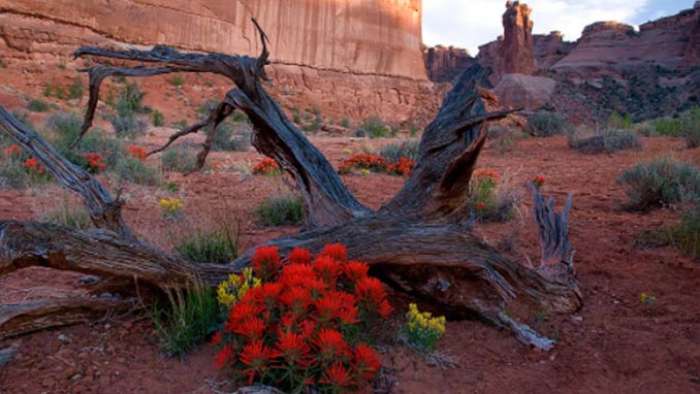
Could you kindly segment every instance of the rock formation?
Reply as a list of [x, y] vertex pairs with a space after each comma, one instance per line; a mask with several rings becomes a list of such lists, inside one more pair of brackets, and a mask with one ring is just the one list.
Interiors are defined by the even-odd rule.
[[[421, 48], [421, 0], [415, 0], [164, 0], [69, 0], [53, 1], [31, 0], [0, 0], [0, 55], [7, 64], [65, 64], [76, 47], [86, 44], [122, 46], [126, 44], [144, 45], [165, 44], [190, 51], [214, 51], [233, 54], [259, 54], [260, 42], [249, 19], [254, 15], [269, 34], [275, 75], [283, 85], [300, 85], [307, 105], [320, 107], [324, 110], [369, 115], [366, 111], [380, 111], [379, 116], [407, 117], [413, 103], [427, 101], [432, 94], [424, 67]], [[325, 96], [328, 91], [341, 92], [346, 95], [325, 100], [343, 104], [329, 109], [314, 101]]]
[[543, 35], [539, 34], [533, 35], [534, 47], [534, 56], [536, 65], [538, 70], [546, 70], [550, 68], [570, 53], [574, 46], [574, 43], [564, 41], [562, 33], [558, 31], [554, 31], [547, 35]]
[[532, 11], [530, 7], [525, 4], [521, 4], [517, 1], [508, 1], [506, 4], [506, 11], [503, 16], [504, 35], [499, 50], [499, 65], [497, 72], [501, 74], [530, 74], [534, 73], [536, 69], [534, 55], [534, 46], [532, 34], [533, 22], [530, 17]]
[[452, 47], [446, 47], [439, 45], [434, 47], [424, 48], [424, 59], [428, 75], [431, 80], [437, 82], [449, 82], [459, 75], [461, 71], [467, 69], [477, 61], [465, 49]]

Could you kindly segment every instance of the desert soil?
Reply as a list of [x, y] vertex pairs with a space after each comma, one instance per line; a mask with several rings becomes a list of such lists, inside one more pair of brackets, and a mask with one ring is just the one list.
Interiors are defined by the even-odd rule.
[[[668, 155], [700, 165], [700, 149], [686, 150], [680, 140], [660, 138], [645, 139], [643, 151], [590, 157], [570, 151], [564, 138], [520, 139], [510, 152], [502, 152], [493, 142], [482, 155], [480, 166], [494, 168], [512, 179], [513, 185], [524, 194], [517, 218], [505, 224], [479, 225], [476, 230], [491, 244], [508, 249], [513, 258], [537, 260], [538, 248], [524, 183], [540, 174], [546, 178], [545, 192], [563, 202], [568, 192], [574, 193], [574, 208], [570, 224], [580, 286], [585, 296], [585, 307], [574, 316], [536, 315], [528, 323], [559, 342], [550, 353], [531, 350], [506, 333], [473, 321], [449, 321], [446, 336], [439, 345], [439, 352], [452, 358], [458, 366], [444, 369], [429, 365], [425, 359], [398, 345], [384, 348], [383, 358], [396, 393], [530, 393], [553, 392], [610, 393], [700, 393], [700, 265], [671, 248], [642, 248], [635, 242], [642, 231], [675, 223], [680, 213], [669, 208], [645, 214], [624, 211], [625, 192], [615, 180], [622, 171], [640, 161]], [[0, 348], [13, 344], [19, 350], [13, 362], [0, 369], [0, 393], [214, 393], [234, 389], [226, 382], [226, 375], [212, 366], [214, 349], [206, 344], [183, 360], [163, 356], [146, 313], [136, 313], [106, 317], [98, 322], [48, 331], [0, 342]], [[295, 228], [263, 229], [255, 223], [254, 208], [266, 196], [285, 192], [286, 184], [279, 178], [246, 175], [240, 168], [261, 158], [254, 152], [213, 154], [210, 171], [186, 177], [168, 173], [168, 179], [181, 185], [177, 195], [185, 202], [186, 219], [176, 224], [160, 218], [157, 199], [172, 194], [156, 188], [127, 186], [126, 219], [143, 237], [167, 249], [187, 229], [207, 226], [224, 217], [239, 221], [244, 247], [299, 230]], [[36, 268], [20, 271], [0, 280], [0, 304], [77, 293], [79, 276]], [[0, 219], [30, 219], [40, 217], [61, 198], [71, 198], [54, 186], [24, 191], [0, 190]], [[403, 184], [404, 178], [373, 174], [344, 176], [345, 181], [362, 202], [376, 208], [388, 201]], [[333, 137], [311, 138], [335, 165], [365, 144], [381, 145], [391, 140], [367, 140]], [[164, 138], [165, 130], [155, 130], [144, 144], [155, 144]], [[641, 292], [657, 297], [653, 305], [640, 302]], [[407, 301], [398, 296], [399, 306]]]

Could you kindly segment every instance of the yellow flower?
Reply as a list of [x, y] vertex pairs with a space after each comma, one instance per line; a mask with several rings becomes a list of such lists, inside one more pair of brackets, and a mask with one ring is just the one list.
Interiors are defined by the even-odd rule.
[[253, 276], [252, 268], [245, 268], [241, 275], [233, 274], [228, 277], [229, 278], [218, 285], [217, 292], [217, 298], [220, 304], [227, 306], [231, 306], [241, 300], [250, 289], [261, 285], [261, 280]]

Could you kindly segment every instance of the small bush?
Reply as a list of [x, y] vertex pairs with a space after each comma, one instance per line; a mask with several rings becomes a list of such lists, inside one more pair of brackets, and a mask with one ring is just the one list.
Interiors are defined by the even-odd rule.
[[256, 210], [256, 215], [260, 224], [264, 226], [271, 226], [298, 225], [302, 223], [304, 218], [304, 208], [302, 199], [297, 196], [280, 196], [278, 197], [272, 197], [267, 199], [260, 204]]
[[571, 126], [567, 120], [561, 115], [557, 113], [541, 110], [529, 116], [527, 122], [527, 129], [530, 134], [539, 137], [547, 137], [567, 133], [571, 128]]
[[610, 116], [607, 123], [607, 127], [611, 129], [628, 130], [632, 128], [633, 124], [633, 120], [629, 114], [622, 115], [617, 112], [613, 112]]
[[444, 336], [446, 320], [445, 316], [434, 317], [428, 312], [423, 312], [419, 311], [416, 304], [410, 303], [409, 310], [406, 316], [407, 321], [401, 332], [406, 338], [409, 345], [418, 351], [428, 353], [434, 351], [439, 340]]
[[351, 122], [349, 118], [345, 117], [346, 118], [342, 118], [339, 124], [342, 127], [347, 129], [351, 128]]
[[389, 137], [393, 135], [392, 130], [381, 118], [377, 117], [370, 117], [365, 120], [360, 127], [356, 130], [356, 136], [360, 137], [379, 138], [384, 138]]
[[588, 154], [611, 153], [624, 150], [637, 149], [641, 149], [642, 145], [639, 137], [636, 132], [630, 130], [616, 129], [607, 129], [594, 136], [583, 138], [578, 138], [575, 134], [571, 134], [568, 140], [569, 147], [582, 153]]
[[36, 112], [46, 112], [50, 109], [49, 104], [42, 100], [38, 99], [32, 99], [28, 104], [27, 108], [29, 111]]
[[110, 117], [109, 120], [113, 127], [116, 134], [121, 137], [134, 138], [142, 134], [146, 131], [146, 124], [141, 120], [136, 117], [134, 113], [120, 112]]
[[209, 232], [197, 232], [183, 240], [175, 247], [176, 251], [186, 259], [195, 263], [212, 263], [225, 264], [234, 260], [238, 255], [237, 237], [228, 229]]
[[133, 138], [143, 133], [146, 129], [146, 123], [137, 118], [137, 114], [146, 112], [143, 102], [144, 93], [140, 89], [138, 85], [134, 83], [127, 83], [120, 92], [117, 101], [114, 105], [115, 113], [109, 119], [117, 135], [121, 137], [126, 137]]
[[700, 170], [692, 165], [665, 158], [646, 163], [640, 164], [622, 173], [618, 180], [625, 187], [629, 200], [628, 208], [640, 210], [647, 210], [658, 207], [689, 201], [700, 198]]
[[178, 74], [176, 74], [167, 81], [173, 86], [177, 88], [179, 88], [183, 86], [185, 82], [185, 80], [183, 76]]
[[0, 159], [0, 188], [24, 189], [31, 184], [31, 179], [23, 166], [21, 161], [12, 159]]
[[137, 159], [138, 158], [123, 156], [116, 164], [114, 168], [114, 172], [119, 180], [123, 182], [128, 182], [148, 186], [158, 186], [161, 182], [161, 175], [158, 170], [145, 165], [142, 161]]
[[673, 137], [677, 137], [681, 136], [683, 127], [682, 123], [680, 119], [668, 118], [660, 118], [652, 121], [651, 123], [654, 130], [657, 135]]
[[152, 124], [156, 127], [161, 127], [165, 125], [165, 120], [164, 116], [160, 111], [156, 110], [151, 114], [151, 116]]
[[[228, 122], [224, 122], [216, 129], [216, 133], [212, 142], [212, 150], [217, 151], [234, 151], [243, 152], [248, 151], [251, 146], [251, 140], [252, 132], [248, 127], [248, 126], [232, 124]], [[210, 128], [208, 132], [212, 132]]]
[[197, 156], [192, 149], [182, 145], [171, 149], [166, 150], [161, 157], [162, 168], [167, 171], [173, 171], [181, 173], [189, 173], [193, 171], [197, 168]]
[[91, 228], [93, 225], [92, 221], [87, 211], [81, 206], [77, 207], [70, 204], [65, 200], [58, 209], [46, 213], [41, 219], [41, 221], [79, 230], [83, 230]]
[[68, 99], [82, 99], [82, 98], [84, 94], [84, 89], [83, 84], [80, 78], [75, 78], [71, 84], [68, 88], [68, 96], [67, 94]]
[[689, 148], [695, 148], [700, 147], [700, 107], [697, 107], [685, 113], [682, 118], [683, 130], [683, 134], [686, 140], [687, 144]]
[[81, 119], [74, 113], [58, 112], [49, 117], [46, 124], [47, 128], [53, 131], [53, 137], [51, 141], [53, 145], [62, 155], [75, 164], [85, 169], [88, 169], [88, 162], [85, 157], [86, 154], [99, 154], [108, 168], [113, 167], [124, 155], [122, 143], [118, 140], [108, 137], [99, 129], [92, 130], [84, 136], [76, 147], [72, 147], [80, 134], [82, 123]]
[[700, 258], [700, 201], [695, 206], [685, 213], [680, 224], [677, 227], [673, 228], [670, 234], [672, 243], [687, 254], [692, 257], [697, 259]]
[[511, 219], [520, 198], [515, 191], [508, 187], [507, 182], [494, 169], [479, 169], [474, 172], [469, 185], [469, 206], [471, 207], [472, 215], [477, 219], [483, 222], [504, 222]]
[[420, 141], [416, 140], [411, 140], [398, 143], [394, 143], [384, 146], [380, 151], [380, 156], [388, 162], [398, 162], [403, 157], [416, 161], [418, 157]]
[[221, 321], [221, 311], [214, 290], [205, 285], [197, 285], [184, 293], [168, 294], [169, 302], [167, 306], [156, 305], [152, 313], [152, 319], [160, 340], [163, 351], [168, 355], [182, 357], [196, 346], [204, 342], [210, 335], [216, 331]]

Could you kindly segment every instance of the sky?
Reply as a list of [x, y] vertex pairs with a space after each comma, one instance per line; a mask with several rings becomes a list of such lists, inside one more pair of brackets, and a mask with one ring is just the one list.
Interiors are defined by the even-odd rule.
[[[594, 22], [612, 20], [627, 23], [635, 26], [660, 17], [674, 14], [681, 10], [691, 8], [696, 0], [525, 0], [533, 10], [534, 34], [543, 34], [555, 30], [560, 30], [568, 41], [574, 41], [579, 38], [584, 27]], [[501, 17], [505, 10], [505, 0], [423, 0], [423, 41], [430, 46], [439, 44], [467, 48], [472, 55], [477, 55], [479, 46], [496, 39], [503, 32]]]

